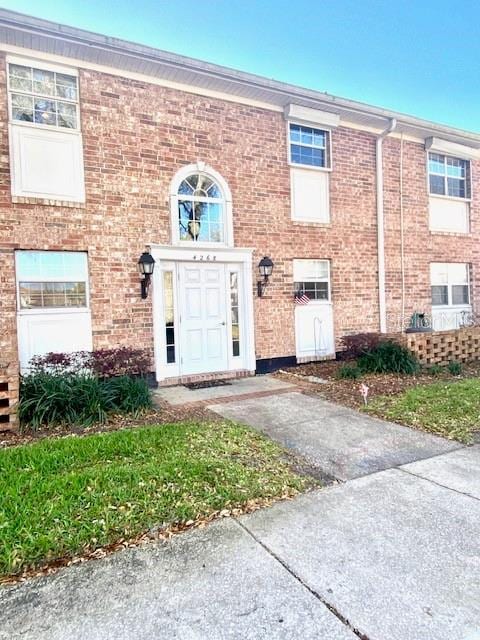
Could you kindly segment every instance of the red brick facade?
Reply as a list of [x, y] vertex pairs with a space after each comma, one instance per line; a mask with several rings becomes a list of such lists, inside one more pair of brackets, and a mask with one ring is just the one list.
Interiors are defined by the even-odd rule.
[[[470, 234], [435, 232], [429, 229], [426, 151], [421, 144], [404, 142], [403, 157], [403, 199], [405, 274], [405, 320], [407, 324], [413, 311], [431, 311], [430, 276], [429, 266], [431, 262], [465, 262], [471, 265], [472, 302], [475, 307], [480, 295], [478, 277], [480, 270], [480, 202], [477, 194], [480, 186], [480, 165], [478, 161], [471, 161], [472, 193], [473, 197], [470, 208]], [[389, 138], [384, 142], [385, 226], [387, 310], [389, 332], [400, 330], [401, 305], [400, 188], [400, 140]]]
[[[322, 258], [331, 260], [332, 294], [336, 339], [347, 333], [379, 330], [375, 177], [375, 135], [339, 125], [332, 133], [333, 168], [330, 183], [331, 224], [292, 223], [285, 120], [281, 113], [211, 98], [80, 68], [81, 118], [84, 149], [86, 200], [84, 207], [30, 201], [13, 203], [10, 188], [8, 129], [5, 62], [0, 60], [0, 114], [2, 135], [0, 161], [0, 361], [10, 364], [10, 379], [14, 378], [17, 359], [14, 249], [80, 250], [88, 252], [94, 347], [133, 345], [154, 350], [151, 298], [140, 300], [136, 262], [146, 244], [170, 244], [169, 184], [177, 169], [200, 159], [218, 171], [226, 179], [232, 192], [235, 247], [254, 247], [254, 272], [261, 256], [270, 255], [276, 265], [266, 296], [258, 299], [254, 291], [256, 357], [260, 359], [295, 355], [292, 259], [297, 258]], [[429, 261], [461, 261], [473, 264], [474, 302], [478, 295], [480, 214], [478, 200], [472, 205], [470, 235], [433, 233], [429, 231], [426, 156], [422, 143], [403, 142], [403, 189], [406, 321], [414, 309], [430, 310]], [[384, 141], [386, 274], [388, 330], [398, 330], [401, 311], [400, 226], [400, 139], [388, 138]], [[480, 187], [479, 167], [472, 161], [473, 193]]]

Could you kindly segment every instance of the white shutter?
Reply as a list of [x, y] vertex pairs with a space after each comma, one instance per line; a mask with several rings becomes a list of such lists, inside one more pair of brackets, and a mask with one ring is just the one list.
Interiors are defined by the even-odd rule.
[[295, 220], [313, 222], [321, 222], [325, 223], [330, 221], [329, 202], [329, 173], [324, 171], [293, 168], [291, 170], [291, 195], [292, 219]]

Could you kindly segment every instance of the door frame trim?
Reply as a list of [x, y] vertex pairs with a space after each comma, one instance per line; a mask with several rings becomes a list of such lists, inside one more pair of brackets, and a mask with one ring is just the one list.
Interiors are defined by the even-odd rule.
[[[255, 346], [253, 292], [252, 248], [234, 248], [220, 247], [212, 249], [211, 247], [174, 247], [168, 245], [150, 244], [149, 248], [153, 257], [157, 263], [153, 276], [152, 298], [155, 368], [157, 380], [161, 381], [170, 378], [182, 377], [178, 355], [175, 363], [167, 364], [163, 336], [165, 330], [163, 322], [163, 306], [162, 263], [200, 262], [205, 264], [211, 263], [235, 264], [240, 266], [243, 277], [243, 289], [241, 296], [244, 308], [243, 319], [245, 328], [243, 337], [244, 347], [243, 370], [255, 371]], [[230, 371], [239, 370], [237, 365], [233, 367], [229, 357]], [[177, 323], [179, 311], [177, 298], [175, 313]], [[211, 376], [211, 372], [204, 374]]]

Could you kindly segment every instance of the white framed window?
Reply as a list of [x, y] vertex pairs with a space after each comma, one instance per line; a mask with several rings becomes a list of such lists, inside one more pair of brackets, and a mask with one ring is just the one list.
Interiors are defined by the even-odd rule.
[[436, 196], [444, 196], [455, 198], [470, 199], [471, 195], [470, 161], [465, 159], [455, 157], [434, 152], [428, 152], [428, 159], [429, 194]]
[[288, 123], [289, 145], [289, 162], [294, 165], [322, 169], [331, 169], [330, 141], [330, 131], [316, 128], [301, 124], [290, 122]]
[[45, 68], [12, 62], [8, 62], [8, 79], [10, 114], [11, 121], [21, 123], [66, 129], [79, 129], [79, 108], [78, 76], [73, 72], [65, 73], [53, 68]]
[[91, 318], [89, 302], [88, 265], [87, 252], [17, 250], [15, 254], [17, 293], [17, 323], [19, 356], [22, 374], [28, 372], [32, 357], [52, 352], [63, 353], [93, 349]]
[[32, 198], [55, 201], [84, 203], [85, 199], [83, 147], [80, 125], [78, 72], [74, 69], [15, 56], [7, 56], [11, 190], [13, 197]]
[[83, 252], [51, 251], [37, 251], [17, 250], [16, 255], [17, 295], [19, 311], [35, 311], [60, 309], [65, 310], [84, 310], [89, 308], [88, 295], [88, 267], [87, 254]]
[[171, 364], [176, 362], [176, 343], [175, 310], [174, 274], [174, 270], [166, 269], [162, 271], [163, 279], [163, 300], [165, 323], [165, 355], [167, 364]]
[[212, 243], [224, 243], [225, 231], [224, 199], [220, 189], [216, 182], [203, 173], [194, 173], [183, 180], [178, 191], [178, 222], [179, 236], [181, 241]]
[[172, 244], [210, 247], [221, 246], [233, 246], [232, 200], [230, 191], [226, 182], [220, 174], [201, 162], [182, 168], [172, 180], [170, 193], [171, 203]]
[[330, 271], [330, 263], [328, 260], [294, 259], [293, 264], [294, 290], [295, 296], [306, 295], [311, 301], [322, 302], [331, 302]]
[[240, 357], [243, 347], [240, 326], [240, 317], [241, 311], [240, 307], [239, 284], [240, 273], [238, 268], [228, 270], [230, 290], [230, 325], [231, 343], [230, 347], [232, 357]]
[[432, 307], [447, 307], [466, 306], [470, 305], [470, 271], [469, 264], [465, 263], [430, 263]]
[[470, 202], [471, 194], [470, 161], [466, 159], [429, 151], [428, 156], [429, 219], [429, 226], [431, 231], [461, 233], [468, 233], [470, 229]]

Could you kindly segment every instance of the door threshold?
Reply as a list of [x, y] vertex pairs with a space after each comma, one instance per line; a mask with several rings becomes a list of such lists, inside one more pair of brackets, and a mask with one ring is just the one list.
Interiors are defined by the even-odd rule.
[[203, 382], [219, 381], [223, 381], [247, 377], [256, 375], [254, 371], [243, 369], [241, 370], [217, 372], [198, 374], [193, 374], [182, 376], [167, 378], [159, 381], [159, 386], [162, 387], [180, 385], [185, 385]]

